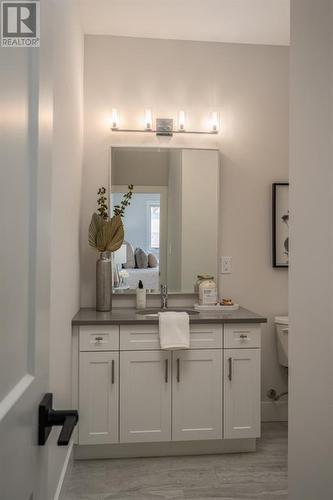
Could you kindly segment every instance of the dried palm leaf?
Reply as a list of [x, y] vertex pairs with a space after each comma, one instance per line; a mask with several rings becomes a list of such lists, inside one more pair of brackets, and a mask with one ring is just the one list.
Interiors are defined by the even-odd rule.
[[105, 221], [101, 216], [96, 213], [95, 212], [92, 216], [91, 222], [89, 228], [88, 237], [89, 245], [95, 248], [97, 248], [97, 236], [99, 232], [102, 228], [105, 223]]
[[114, 252], [120, 248], [123, 242], [124, 238], [124, 230], [121, 218], [120, 216], [114, 216], [111, 220], [104, 222], [101, 228], [97, 233], [96, 244], [97, 249], [101, 252], [108, 251]]

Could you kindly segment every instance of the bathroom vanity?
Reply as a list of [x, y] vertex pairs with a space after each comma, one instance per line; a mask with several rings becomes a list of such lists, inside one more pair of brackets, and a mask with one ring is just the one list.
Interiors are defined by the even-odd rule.
[[234, 312], [222, 313], [203, 312], [190, 316], [190, 350], [164, 351], [160, 349], [157, 317], [139, 314], [134, 308], [118, 308], [109, 313], [101, 313], [91, 309], [81, 309], [73, 320], [73, 406], [79, 409], [79, 422], [75, 440], [75, 458], [105, 458], [129, 456], [148, 456], [245, 451], [255, 451], [256, 438], [260, 436], [260, 349], [261, 323], [267, 322], [265, 318], [242, 308]]

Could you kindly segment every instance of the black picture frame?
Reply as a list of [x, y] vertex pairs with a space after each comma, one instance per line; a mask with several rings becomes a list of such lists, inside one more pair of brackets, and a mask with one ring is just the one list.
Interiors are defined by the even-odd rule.
[[272, 184], [272, 268], [288, 268], [290, 263], [284, 263], [279, 260], [277, 254], [277, 233], [278, 227], [277, 223], [278, 205], [277, 207], [278, 199], [278, 190], [282, 188], [289, 187], [289, 182], [278, 182]]

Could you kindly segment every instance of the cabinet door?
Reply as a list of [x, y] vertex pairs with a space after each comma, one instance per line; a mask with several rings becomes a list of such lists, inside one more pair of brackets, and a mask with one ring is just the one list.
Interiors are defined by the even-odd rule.
[[118, 442], [118, 430], [119, 366], [119, 352], [80, 352], [79, 381], [79, 444], [99, 444], [114, 443]]
[[190, 440], [222, 439], [222, 350], [186, 350], [173, 353], [173, 432], [172, 439], [177, 441]]
[[171, 441], [171, 353], [160, 351], [129, 351], [120, 353], [120, 443], [136, 442]]
[[254, 438], [260, 436], [260, 349], [226, 349], [224, 352], [224, 438]]

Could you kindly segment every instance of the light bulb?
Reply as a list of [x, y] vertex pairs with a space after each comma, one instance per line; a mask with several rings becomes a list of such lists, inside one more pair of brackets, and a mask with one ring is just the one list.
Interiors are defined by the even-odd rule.
[[146, 109], [145, 112], [145, 129], [147, 130], [151, 130], [152, 128], [152, 111], [150, 109]]
[[182, 110], [180, 110], [178, 116], [178, 127], [179, 131], [185, 131], [185, 112]]
[[219, 130], [220, 124], [219, 113], [215, 111], [211, 113], [211, 131], [214, 132], [218, 132]]
[[118, 129], [119, 125], [119, 115], [117, 109], [112, 109], [111, 120], [111, 128], [114, 129]]

